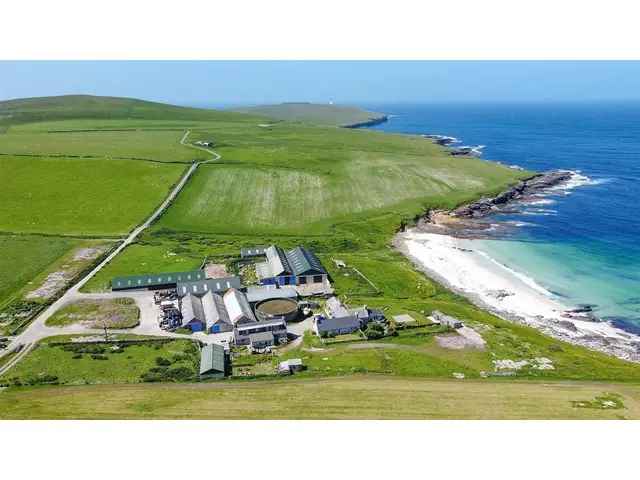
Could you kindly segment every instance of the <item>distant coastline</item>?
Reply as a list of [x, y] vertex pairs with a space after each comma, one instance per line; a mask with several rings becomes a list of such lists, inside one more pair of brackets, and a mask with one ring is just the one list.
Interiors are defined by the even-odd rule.
[[377, 125], [384, 123], [388, 121], [388, 115], [383, 115], [378, 117], [374, 117], [368, 120], [351, 124], [343, 125], [342, 128], [360, 128], [369, 127]]

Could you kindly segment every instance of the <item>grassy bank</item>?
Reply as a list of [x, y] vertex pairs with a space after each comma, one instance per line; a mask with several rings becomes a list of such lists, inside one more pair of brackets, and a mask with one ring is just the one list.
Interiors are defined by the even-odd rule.
[[[622, 385], [603, 383], [559, 382], [520, 382], [433, 380], [418, 378], [392, 378], [376, 375], [359, 375], [354, 377], [344, 378], [250, 382], [218, 382], [206, 384], [170, 384], [110, 386], [46, 387], [11, 389], [0, 392], [0, 418], [7, 419], [183, 419], [453, 419], [640, 419], [640, 388], [636, 385]], [[614, 408], [606, 408], [598, 398], [614, 398]]]

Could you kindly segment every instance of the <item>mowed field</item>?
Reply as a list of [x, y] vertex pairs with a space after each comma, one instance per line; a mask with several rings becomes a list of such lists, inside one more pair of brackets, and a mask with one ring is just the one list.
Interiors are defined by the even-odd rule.
[[5, 304], [31, 280], [62, 256], [80, 243], [77, 239], [56, 237], [28, 235], [9, 235], [1, 234], [0, 239], [0, 308]]
[[160, 203], [185, 170], [186, 165], [124, 160], [95, 161], [91, 160], [60, 158], [34, 158], [5, 156], [0, 158], [0, 169], [9, 181], [3, 183], [3, 188], [0, 192], [0, 231], [19, 233], [36, 233], [104, 236], [124, 234], [149, 215]]
[[[219, 233], [323, 233], [334, 224], [364, 216], [375, 216], [390, 212], [399, 216], [420, 214], [427, 206], [454, 205], [464, 198], [506, 186], [523, 174], [495, 164], [470, 158], [453, 157], [423, 138], [330, 128], [278, 124], [270, 129], [262, 129], [249, 138], [241, 139], [232, 134], [220, 137], [221, 146], [217, 149], [223, 156], [222, 164], [205, 165], [157, 225], [173, 230]], [[198, 131], [193, 135], [206, 137], [207, 133]]]
[[[363, 375], [347, 378], [261, 381], [257, 382], [224, 382], [197, 384], [164, 384], [55, 387], [33, 387], [0, 391], [0, 418], [9, 419], [287, 419], [640, 419], [640, 386], [633, 384], [584, 383], [580, 382], [514, 382], [393, 378], [375, 375]], [[592, 402], [595, 398], [612, 395], [619, 401], [616, 408], [577, 407], [575, 402]]]
[[[106, 130], [51, 132], [19, 132], [12, 130], [0, 136], [0, 154], [7, 155], [65, 156], [101, 159], [123, 158], [185, 163], [206, 158], [206, 153], [198, 150], [186, 148], [179, 143], [184, 133], [184, 129], [173, 129], [171, 130], [139, 130], [105, 131]], [[91, 128], [90, 122], [85, 128]], [[65, 128], [63, 124], [56, 128]]]

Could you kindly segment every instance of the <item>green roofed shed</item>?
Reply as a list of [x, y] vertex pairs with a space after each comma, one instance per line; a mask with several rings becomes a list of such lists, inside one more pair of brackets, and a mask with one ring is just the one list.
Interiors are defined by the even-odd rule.
[[171, 288], [176, 287], [177, 283], [182, 282], [189, 282], [203, 280], [206, 278], [204, 270], [194, 270], [194, 271], [151, 274], [116, 277], [112, 279], [111, 284], [112, 290], [119, 290], [151, 288]]
[[207, 344], [201, 348], [200, 375], [201, 378], [224, 378], [228, 372], [228, 357], [223, 346], [215, 344]]

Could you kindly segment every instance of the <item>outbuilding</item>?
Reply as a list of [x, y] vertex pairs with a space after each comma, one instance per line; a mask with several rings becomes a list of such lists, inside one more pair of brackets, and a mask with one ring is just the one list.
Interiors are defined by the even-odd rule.
[[221, 345], [213, 344], [207, 344], [202, 347], [201, 352], [200, 367], [199, 374], [201, 379], [223, 378], [230, 374], [230, 360], [228, 352]]

